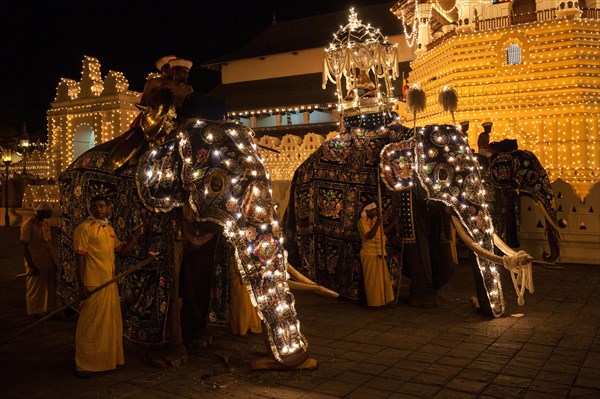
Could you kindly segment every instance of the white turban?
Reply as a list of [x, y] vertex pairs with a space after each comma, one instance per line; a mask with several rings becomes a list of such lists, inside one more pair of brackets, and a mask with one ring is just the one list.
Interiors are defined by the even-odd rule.
[[361, 217], [366, 217], [366, 211], [369, 210], [375, 209], [377, 208], [377, 204], [374, 202], [372, 202], [364, 207], [362, 214], [361, 212]]

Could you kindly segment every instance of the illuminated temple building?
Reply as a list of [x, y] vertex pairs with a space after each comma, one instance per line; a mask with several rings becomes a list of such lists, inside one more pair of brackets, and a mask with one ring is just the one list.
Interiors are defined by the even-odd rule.
[[416, 58], [411, 64], [410, 83], [419, 83], [428, 95], [427, 110], [419, 116], [418, 124], [448, 123], [448, 117], [437, 103], [437, 94], [446, 86], [451, 86], [459, 93], [459, 106], [456, 117], [458, 121], [469, 120], [472, 127], [469, 131], [470, 142], [475, 143], [482, 122], [493, 121], [492, 141], [507, 138], [517, 139], [520, 148], [535, 152], [554, 182], [559, 178], [571, 184], [580, 197], [584, 198], [593, 184], [600, 179], [599, 87], [600, 57], [599, 42], [600, 26], [598, 9], [580, 10], [577, 2], [525, 0], [495, 4], [491, 2], [468, 2], [446, 5], [434, 1], [421, 4], [411, 0], [398, 2], [392, 10], [405, 25], [412, 26], [417, 19], [432, 21], [424, 27], [420, 23], [412, 40], [417, 42]]
[[51, 164], [50, 177], [56, 179], [61, 172], [82, 153], [98, 144], [111, 140], [127, 130], [139, 111], [135, 106], [141, 97], [141, 93], [128, 90], [129, 83], [121, 72], [109, 71], [106, 77], [102, 79], [99, 60], [85, 55], [82, 62], [82, 75], [80, 81], [65, 78], [61, 78], [56, 91], [56, 96], [47, 115], [48, 120], [49, 156]]
[[[416, 47], [416, 58], [412, 63], [409, 84], [419, 84], [427, 93], [427, 109], [418, 116], [418, 124], [451, 123], [450, 117], [437, 102], [438, 95], [446, 85], [452, 87], [460, 94], [456, 121], [470, 121], [469, 140], [474, 147], [483, 122], [494, 122], [490, 141], [500, 141], [505, 138], [516, 139], [520, 148], [534, 152], [548, 173], [555, 191], [557, 212], [569, 225], [562, 231], [562, 258], [583, 262], [600, 263], [600, 218], [598, 214], [600, 199], [600, 150], [599, 110], [600, 96], [600, 2], [596, 0], [566, 1], [560, 0], [469, 1], [435, 1], [401, 0], [391, 8], [408, 33], [405, 39]], [[535, 247], [544, 239], [540, 218], [525, 199], [521, 206], [521, 237]]]

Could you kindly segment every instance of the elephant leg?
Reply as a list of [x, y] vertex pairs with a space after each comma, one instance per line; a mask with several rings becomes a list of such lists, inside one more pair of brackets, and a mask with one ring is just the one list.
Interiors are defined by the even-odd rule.
[[181, 317], [181, 328], [183, 341], [187, 348], [207, 346], [211, 343], [211, 339], [206, 330], [210, 297], [213, 261], [219, 238], [215, 235], [209, 242], [199, 247], [189, 247], [184, 250], [184, 254], [180, 282], [180, 292], [182, 300]]
[[148, 349], [146, 356], [146, 360], [151, 366], [164, 368], [167, 367], [177, 367], [183, 364], [187, 361], [188, 352], [183, 343], [181, 327], [181, 316], [182, 301], [179, 295], [179, 285], [183, 253], [183, 245], [179, 241], [174, 243], [174, 283], [171, 288], [171, 292], [167, 323], [168, 323], [167, 344], [157, 348], [152, 347]]
[[422, 251], [420, 243], [414, 244], [405, 244], [404, 251], [404, 266], [406, 273], [410, 278], [410, 291], [409, 304], [412, 306], [430, 308], [435, 306], [436, 291], [432, 284], [431, 275], [429, 251]]
[[409, 305], [419, 307], [430, 308], [436, 306], [436, 292], [448, 282], [454, 272], [450, 234], [449, 221], [444, 209], [444, 205], [440, 203], [429, 203], [426, 212], [418, 212], [419, 205], [415, 205], [416, 215], [422, 216], [414, 219], [416, 244], [405, 244], [404, 251], [404, 267], [411, 279]]
[[441, 203], [431, 203], [429, 209], [428, 215], [430, 254], [432, 274], [432, 283], [436, 291], [442, 288], [450, 279], [453, 275], [455, 270], [452, 249], [452, 241], [451, 237], [449, 216], [445, 212], [445, 206]]

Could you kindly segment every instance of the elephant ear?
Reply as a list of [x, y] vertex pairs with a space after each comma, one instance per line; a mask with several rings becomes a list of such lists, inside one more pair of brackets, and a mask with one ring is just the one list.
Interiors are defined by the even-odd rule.
[[391, 190], [398, 191], [405, 190], [411, 188], [414, 184], [415, 146], [415, 138], [409, 139], [391, 143], [387, 145], [382, 149], [380, 157], [380, 176], [387, 188]]
[[550, 180], [548, 174], [535, 154], [529, 151], [522, 150], [512, 151], [515, 170], [515, 181], [520, 191], [525, 192], [537, 201], [541, 202], [543, 206], [548, 212], [550, 217], [556, 222], [557, 217], [554, 200], [555, 196], [552, 188], [550, 184]]
[[520, 169], [520, 162], [516, 157], [514, 160], [512, 154], [507, 152], [502, 152], [492, 157], [489, 163], [489, 177], [496, 186], [504, 188], [509, 188], [515, 185], [515, 178], [514, 171]]
[[472, 238], [486, 249], [493, 251], [493, 245], [489, 232], [492, 231], [491, 220], [484, 197], [485, 193], [481, 173], [481, 168], [466, 140], [465, 136], [452, 125], [429, 125], [420, 130], [417, 137], [418, 144], [415, 148], [415, 171], [421, 186], [427, 191], [428, 199], [442, 202], [453, 209], [464, 225], [473, 236]]
[[181, 177], [183, 163], [180, 147], [186, 142], [186, 138], [180, 138], [176, 140], [170, 140], [159, 146], [155, 147], [150, 147], [140, 158], [136, 172], [136, 183], [139, 195], [142, 201], [147, 208], [153, 211], [158, 211], [167, 212], [182, 205], [184, 192]]

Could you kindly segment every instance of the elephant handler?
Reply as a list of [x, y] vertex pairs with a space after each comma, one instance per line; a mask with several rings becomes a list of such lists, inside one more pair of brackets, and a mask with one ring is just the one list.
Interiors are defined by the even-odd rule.
[[155, 98], [157, 92], [162, 88], [170, 84], [172, 80], [172, 71], [168, 61], [170, 61], [178, 58], [172, 55], [162, 57], [156, 61], [155, 66], [161, 73], [159, 77], [153, 78], [146, 81], [140, 101], [140, 105], [156, 107], [159, 105]]
[[76, 276], [82, 302], [75, 337], [75, 360], [77, 377], [86, 378], [92, 377], [94, 373], [111, 370], [124, 363], [122, 335], [122, 319], [117, 284], [112, 284], [90, 296], [90, 291], [113, 278], [115, 271], [115, 253], [122, 256], [130, 254], [142, 232], [142, 227], [138, 227], [134, 232], [131, 240], [124, 246], [118, 239], [113, 228], [108, 223], [109, 201], [104, 195], [91, 198], [89, 209], [91, 216], [77, 227], [74, 236], [74, 247], [76, 254]]
[[169, 65], [172, 71], [172, 79], [164, 86], [170, 89], [174, 93], [176, 110], [178, 111], [182, 108], [185, 98], [189, 95], [194, 92], [193, 88], [188, 82], [189, 72], [193, 64], [192, 61], [185, 59], [178, 58], [169, 61]]
[[358, 223], [358, 227], [362, 244], [360, 253], [360, 257], [363, 270], [364, 285], [367, 301], [367, 305], [373, 307], [386, 306], [394, 301], [394, 295], [392, 287], [391, 278], [387, 266], [384, 261], [386, 239], [385, 234], [397, 224], [396, 220], [384, 229], [382, 224], [377, 205], [373, 202], [365, 206]]
[[50, 225], [49, 220], [52, 215], [52, 206], [47, 202], [40, 202], [35, 209], [36, 214], [22, 224], [21, 229], [20, 241], [24, 248], [24, 252], [26, 275], [26, 294], [27, 314], [42, 317], [56, 309], [56, 273], [57, 269], [52, 250]]

